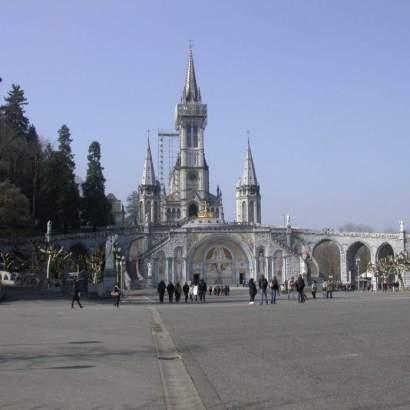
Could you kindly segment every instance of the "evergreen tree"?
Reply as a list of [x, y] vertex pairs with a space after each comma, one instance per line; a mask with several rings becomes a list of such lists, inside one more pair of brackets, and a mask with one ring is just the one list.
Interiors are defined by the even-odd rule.
[[74, 156], [71, 150], [71, 144], [72, 140], [69, 128], [64, 124], [58, 132], [58, 148], [55, 152], [49, 144], [44, 151], [44, 159], [42, 168], [40, 172], [40, 197], [38, 207], [37, 205], [40, 225], [44, 227], [48, 219], [52, 220], [55, 227], [65, 232], [71, 229], [78, 229], [80, 225], [79, 213], [80, 211], [80, 199], [78, 187], [75, 181], [75, 176], [74, 172], [75, 168]]
[[29, 202], [26, 196], [22, 193], [18, 187], [6, 181], [1, 183], [0, 184], [0, 229], [7, 229], [10, 231], [23, 227], [29, 220]]
[[100, 145], [96, 140], [90, 144], [87, 160], [88, 159], [87, 177], [85, 181], [82, 185], [83, 192], [82, 207], [82, 223], [94, 227], [105, 226], [111, 223], [110, 205], [105, 195], [105, 179], [103, 173], [103, 168], [101, 164], [101, 152]]
[[65, 232], [69, 229], [75, 229], [79, 228], [80, 224], [79, 214], [80, 210], [80, 199], [78, 187], [75, 181], [75, 167], [74, 156], [71, 150], [71, 144], [72, 140], [69, 128], [65, 125], [63, 125], [58, 132], [59, 136], [58, 139], [59, 145], [56, 155], [60, 165], [60, 173], [54, 176], [59, 179], [61, 188], [57, 205], [59, 212], [59, 216], [57, 223]]

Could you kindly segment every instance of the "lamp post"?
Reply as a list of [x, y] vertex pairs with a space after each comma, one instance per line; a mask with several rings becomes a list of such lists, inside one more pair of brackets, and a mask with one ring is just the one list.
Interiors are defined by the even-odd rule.
[[356, 261], [357, 277], [357, 289], [359, 292], [360, 288], [360, 258], [356, 258], [356, 259], [355, 263]]

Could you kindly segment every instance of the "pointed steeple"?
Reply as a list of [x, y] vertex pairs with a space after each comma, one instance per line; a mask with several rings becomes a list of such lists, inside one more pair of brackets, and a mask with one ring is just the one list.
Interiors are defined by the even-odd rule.
[[144, 185], [149, 185], [153, 186], [156, 185], [156, 181], [155, 176], [154, 167], [151, 153], [149, 137], [148, 136], [147, 145], [147, 149], [145, 157], [144, 166], [141, 184]]
[[190, 45], [188, 55], [188, 62], [185, 83], [182, 98], [183, 103], [190, 102], [201, 102], [201, 96], [199, 88], [197, 86], [195, 71], [193, 59], [192, 48]]
[[247, 147], [245, 158], [244, 169], [243, 175], [241, 181], [241, 185], [256, 186], [258, 185], [255, 169], [252, 155], [250, 146], [249, 137]]

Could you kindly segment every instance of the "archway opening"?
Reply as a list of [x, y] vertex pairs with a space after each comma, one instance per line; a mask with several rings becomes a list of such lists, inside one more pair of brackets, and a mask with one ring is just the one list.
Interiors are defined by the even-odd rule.
[[338, 245], [334, 241], [328, 240], [324, 240], [315, 246], [313, 252], [313, 256], [318, 264], [319, 272], [319, 277], [324, 280], [327, 280], [330, 276], [337, 281], [341, 279], [340, 264], [340, 251]]
[[191, 217], [197, 217], [198, 213], [198, 206], [194, 203], [192, 203], [189, 207], [188, 212], [188, 216]]
[[74, 271], [80, 271], [87, 270], [87, 261], [88, 251], [82, 244], [78, 243], [71, 246], [70, 251], [72, 255], [71, 258], [72, 263], [71, 264], [71, 270]]
[[382, 244], [378, 249], [377, 254], [377, 260], [378, 262], [383, 259], [387, 258], [391, 256], [394, 256], [394, 251], [391, 245], [387, 243], [384, 243], [386, 244]]
[[354, 242], [348, 249], [346, 255], [346, 264], [348, 272], [348, 278], [353, 285], [357, 288], [359, 282], [358, 279], [358, 275], [360, 275], [367, 271], [369, 264], [371, 261], [370, 249], [362, 242]]

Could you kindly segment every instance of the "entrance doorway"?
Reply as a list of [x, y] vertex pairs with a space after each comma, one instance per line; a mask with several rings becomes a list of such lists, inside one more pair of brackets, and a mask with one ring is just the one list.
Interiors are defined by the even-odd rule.
[[190, 205], [188, 211], [188, 216], [191, 217], [197, 217], [198, 213], [198, 208], [196, 204], [194, 203]]
[[199, 276], [201, 275], [197, 274], [193, 274], [193, 282], [194, 284], [198, 284], [199, 282]]

